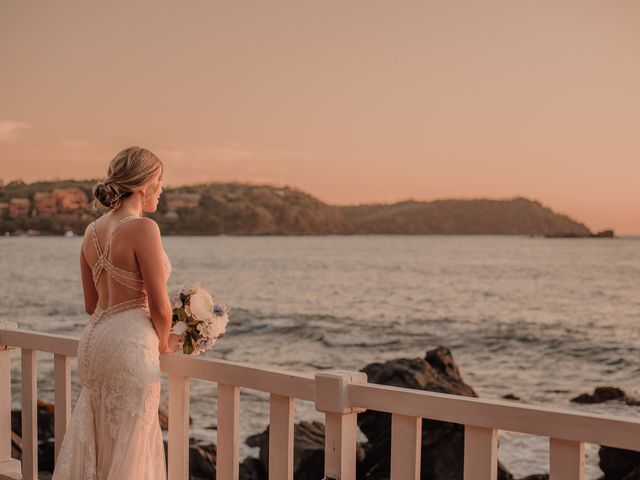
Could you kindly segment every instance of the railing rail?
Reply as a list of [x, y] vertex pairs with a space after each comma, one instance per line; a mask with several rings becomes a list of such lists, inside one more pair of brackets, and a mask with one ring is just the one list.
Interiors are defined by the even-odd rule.
[[[391, 475], [394, 480], [417, 480], [420, 476], [420, 465], [423, 418], [465, 425], [464, 480], [497, 479], [498, 430], [506, 430], [548, 437], [550, 442], [550, 471], [552, 480], [579, 480], [584, 478], [584, 442], [640, 451], [640, 420], [628, 417], [618, 417], [484, 399], [413, 390], [367, 383], [365, 374], [358, 372], [319, 372], [313, 377], [285, 371], [226, 361], [175, 355], [162, 355], [161, 370], [169, 376], [169, 426], [168, 471], [169, 480], [188, 479], [189, 382], [191, 377], [217, 383], [218, 406], [217, 477], [223, 480], [237, 480], [239, 473], [239, 434], [240, 388], [270, 393], [269, 479], [291, 480], [293, 476], [293, 443], [294, 399], [313, 401], [317, 410], [325, 413], [325, 478], [355, 479], [357, 422], [357, 413], [369, 408], [392, 414]], [[37, 352], [54, 353], [56, 458], [70, 416], [71, 404], [70, 358], [77, 354], [78, 338], [20, 330], [6, 322], [0, 324], [0, 475], [21, 472], [24, 479], [37, 479]], [[21, 464], [11, 459], [11, 349], [21, 348], [23, 455]]]

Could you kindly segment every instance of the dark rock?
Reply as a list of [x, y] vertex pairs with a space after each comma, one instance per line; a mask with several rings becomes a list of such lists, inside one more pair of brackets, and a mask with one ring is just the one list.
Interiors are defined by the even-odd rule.
[[498, 476], [498, 480], [514, 480], [514, 478], [512, 474], [498, 461], [498, 473], [497, 471]]
[[[189, 438], [189, 480], [215, 480], [216, 476], [217, 454], [217, 448], [215, 444], [197, 439]], [[165, 459], [168, 459], [168, 446], [167, 441], [164, 441]], [[241, 473], [240, 480], [257, 480], [252, 477], [243, 477]]]
[[[325, 433], [324, 424], [316, 421], [310, 422], [303, 421], [294, 425], [294, 458], [293, 462], [294, 478], [297, 480], [308, 480], [321, 478], [324, 470], [324, 435]], [[263, 467], [263, 472], [268, 472], [269, 442], [269, 426], [264, 432], [250, 436], [246, 440], [246, 444], [251, 447], [258, 447], [260, 450], [259, 459]]]
[[604, 474], [603, 480], [640, 480], [640, 452], [604, 446], [601, 446], [599, 452], [599, 466]]
[[[39, 441], [44, 441], [54, 437], [55, 428], [54, 427], [54, 405], [42, 400], [37, 400], [38, 437]], [[13, 410], [11, 413], [11, 423], [13, 432], [20, 436], [22, 435], [21, 412], [20, 410]]]
[[247, 457], [240, 465], [239, 472], [239, 476], [240, 480], [267, 480], [267, 472], [264, 467], [263, 463], [259, 459], [252, 457]]
[[[374, 383], [465, 396], [478, 397], [473, 388], [464, 382], [448, 348], [442, 346], [427, 352], [425, 358], [401, 359], [367, 365], [363, 370], [367, 374], [369, 382]], [[422, 431], [421, 478], [432, 480], [457, 480], [463, 478], [464, 456], [464, 425], [431, 420], [423, 420]], [[369, 410], [358, 415], [358, 425], [369, 441], [364, 447], [366, 452], [357, 477], [373, 480], [390, 478], [391, 414]], [[498, 462], [499, 480], [512, 480], [512, 475]]]
[[640, 405], [640, 401], [629, 396], [622, 390], [616, 387], [609, 386], [596, 387], [593, 394], [582, 394], [571, 399], [572, 402], [584, 404], [588, 404], [601, 403], [612, 400], [621, 401], [631, 406], [635, 406]]
[[503, 399], [519, 401], [522, 399], [513, 394], [509, 393], [502, 396]]
[[189, 454], [189, 466], [190, 480], [208, 480], [216, 478], [217, 448], [215, 444], [190, 439]]
[[639, 466], [635, 468], [629, 474], [625, 476], [622, 480], [640, 480], [640, 466]]
[[592, 235], [592, 237], [597, 238], [615, 238], [615, 234], [614, 230], [609, 229], [607, 230], [603, 230], [596, 233]]
[[[37, 405], [38, 437], [38, 461], [39, 469], [44, 472], [53, 472], [54, 464], [54, 405], [39, 399]], [[13, 410], [11, 414], [12, 438], [12, 457], [18, 459], [22, 458], [22, 437], [21, 410]]]

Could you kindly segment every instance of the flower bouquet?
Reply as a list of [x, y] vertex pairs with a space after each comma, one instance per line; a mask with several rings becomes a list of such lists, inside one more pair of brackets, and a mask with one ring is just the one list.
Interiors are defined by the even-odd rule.
[[226, 326], [228, 322], [228, 315], [229, 310], [221, 301], [215, 302], [203, 284], [195, 284], [190, 287], [184, 287], [171, 293], [170, 299], [173, 311], [171, 334], [183, 335], [184, 340], [182, 345], [183, 353], [194, 356], [212, 348], [216, 340], [224, 335]]

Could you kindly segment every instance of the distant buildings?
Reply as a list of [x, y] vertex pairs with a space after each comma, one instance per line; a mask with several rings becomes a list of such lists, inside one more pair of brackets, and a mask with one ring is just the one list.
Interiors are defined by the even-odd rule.
[[41, 215], [46, 216], [53, 215], [57, 213], [57, 204], [55, 199], [52, 193], [46, 192], [37, 192], [34, 196], [34, 207], [37, 215]]
[[9, 203], [9, 217], [13, 219], [20, 217], [27, 217], [29, 213], [31, 204], [30, 200], [27, 198], [12, 198]]
[[79, 209], [88, 208], [88, 200], [86, 194], [81, 190], [77, 188], [55, 188], [51, 194], [54, 199], [58, 209], [64, 212], [73, 212]]
[[50, 216], [60, 213], [67, 213], [82, 212], [88, 208], [88, 198], [84, 191], [78, 188], [57, 188], [50, 192], [36, 192], [33, 196], [33, 203], [27, 198], [14, 197], [7, 202], [0, 203], [0, 217], [4, 216], [8, 210], [8, 218], [15, 219], [21, 217], [28, 217], [30, 213], [34, 216]]

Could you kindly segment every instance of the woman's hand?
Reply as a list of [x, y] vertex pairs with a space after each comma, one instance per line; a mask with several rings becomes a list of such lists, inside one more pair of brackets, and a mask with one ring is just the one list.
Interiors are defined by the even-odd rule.
[[177, 351], [181, 347], [184, 340], [183, 336], [171, 333], [173, 334], [169, 334], [168, 341], [167, 345], [160, 345], [160, 353], [164, 354], [169, 353], [173, 353]]

